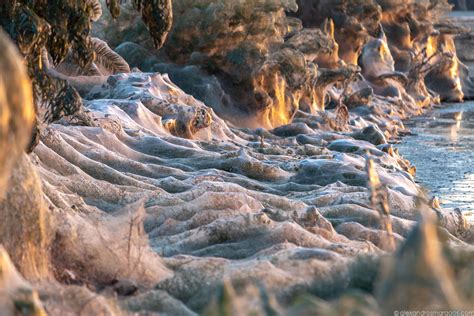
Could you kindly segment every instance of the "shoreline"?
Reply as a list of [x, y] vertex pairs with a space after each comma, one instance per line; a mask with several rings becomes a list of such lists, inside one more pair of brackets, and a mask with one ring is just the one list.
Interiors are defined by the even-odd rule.
[[[445, 154], [448, 161], [444, 161], [441, 166], [449, 166], [449, 161], [454, 160], [469, 161], [469, 153], [463, 156], [463, 152], [469, 151], [469, 134], [466, 134], [468, 130], [469, 118], [464, 117], [466, 112], [465, 107], [466, 102], [472, 104], [472, 100], [461, 103], [454, 103], [432, 107], [433, 109], [424, 114], [419, 118], [416, 117], [408, 119], [413, 122], [408, 124], [409, 128], [421, 130], [421, 133], [414, 134], [412, 139], [408, 144], [404, 144], [402, 149], [410, 152], [405, 155], [416, 166], [425, 161], [429, 164], [437, 164], [433, 161], [437, 148], [441, 150], [453, 151], [452, 155]], [[423, 170], [423, 175], [420, 184], [425, 186], [433, 196], [437, 196], [441, 199], [448, 198], [455, 199], [459, 205], [455, 205], [456, 202], [449, 201], [441, 202], [448, 209], [461, 208], [467, 219], [471, 222], [473, 221], [474, 210], [470, 208], [467, 201], [460, 200], [462, 195], [457, 196], [456, 192], [454, 191], [456, 184], [460, 182], [465, 178], [465, 174], [469, 172], [469, 167], [465, 170], [460, 168], [461, 177], [453, 179], [449, 187], [444, 186], [448, 183], [444, 183], [437, 173], [432, 173], [427, 170]], [[415, 143], [430, 154], [425, 153], [421, 154], [423, 161], [410, 159], [421, 155], [410, 149]], [[469, 188], [458, 188], [458, 190], [468, 190], [465, 193], [459, 192], [459, 194], [465, 194], [469, 195]], [[454, 117], [457, 113], [461, 113], [462, 117], [458, 122]], [[437, 187], [438, 180], [442, 182], [443, 187]], [[426, 182], [431, 180], [435, 182], [426, 186]], [[467, 114], [471, 113], [472, 109], [467, 109]], [[450, 157], [458, 151], [460, 152], [454, 157]], [[444, 153], [438, 154], [443, 157]], [[457, 139], [459, 133], [460, 140]], [[464, 145], [465, 141], [468, 145]]]

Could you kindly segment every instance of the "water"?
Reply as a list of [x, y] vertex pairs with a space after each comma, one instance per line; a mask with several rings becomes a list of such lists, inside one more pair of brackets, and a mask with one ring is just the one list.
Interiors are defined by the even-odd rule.
[[399, 147], [400, 153], [417, 167], [417, 181], [423, 186], [434, 196], [439, 197], [444, 208], [459, 208], [471, 218], [474, 213], [474, 102], [467, 102], [462, 104], [450, 104], [431, 111], [422, 116], [411, 119], [406, 124], [414, 135], [405, 137]]

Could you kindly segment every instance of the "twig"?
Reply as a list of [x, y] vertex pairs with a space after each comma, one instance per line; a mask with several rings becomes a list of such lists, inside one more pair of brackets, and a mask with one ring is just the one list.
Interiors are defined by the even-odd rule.
[[375, 168], [375, 164], [372, 158], [371, 159], [367, 153], [366, 164], [366, 170], [368, 177], [368, 183], [370, 191], [370, 201], [373, 209], [379, 212], [380, 217], [382, 226], [389, 235], [389, 245], [394, 251], [395, 247], [395, 242], [393, 232], [392, 224], [390, 214], [390, 210], [388, 200], [388, 192], [386, 188], [380, 181], [379, 177]]

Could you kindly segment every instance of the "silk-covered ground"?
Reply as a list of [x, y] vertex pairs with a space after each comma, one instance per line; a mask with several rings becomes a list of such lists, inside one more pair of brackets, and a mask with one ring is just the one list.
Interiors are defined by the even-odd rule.
[[[413, 309], [469, 309], [474, 298], [473, 237], [471, 224], [457, 211], [441, 209], [436, 199], [424, 202], [414, 181], [415, 168], [399, 154], [395, 144], [406, 131], [401, 120], [419, 113], [437, 98], [422, 85], [407, 90], [396, 71], [386, 37], [373, 38], [362, 52], [361, 80], [352, 83], [347, 122], [325, 106], [341, 97], [346, 89], [332, 83], [309, 93], [305, 86], [332, 71], [320, 70], [313, 61], [323, 50], [319, 45], [298, 47], [300, 36], [286, 43], [289, 30], [315, 40], [334, 44], [334, 31], [304, 30], [284, 10], [296, 10], [296, 1], [242, 2], [243, 12], [229, 0], [215, 3], [182, 0], [176, 7], [187, 19], [176, 20], [178, 30], [164, 49], [175, 58], [186, 57], [202, 66], [210, 63], [218, 75], [211, 75], [195, 65], [176, 65], [145, 50], [147, 38], [134, 38], [141, 45], [128, 43], [115, 48], [129, 62], [149, 64], [125, 74], [74, 77], [64, 65], [49, 70], [65, 77], [84, 97], [84, 111], [41, 129], [41, 141], [30, 156], [23, 155], [14, 168], [6, 197], [0, 204], [2, 242], [9, 255], [0, 248], [0, 309], [40, 315], [96, 315], [149, 314], [190, 315], [206, 312], [212, 315], [287, 314], [341, 314], [354, 310], [366, 315]], [[140, 27], [121, 29], [119, 22], [109, 20], [95, 31], [104, 39], [116, 37], [118, 44], [131, 40], [120, 36], [141, 34]], [[451, 66], [440, 72], [461, 89], [456, 55], [450, 54]], [[168, 78], [167, 71], [182, 79], [182, 87], [192, 85], [206, 104], [185, 93]], [[201, 40], [202, 28], [189, 35], [188, 28], [198, 22], [220, 31]], [[371, 201], [368, 171], [380, 178], [379, 197]], [[323, 59], [329, 65], [341, 65], [336, 49]], [[231, 23], [219, 29], [229, 11], [245, 31]], [[262, 56], [253, 56], [253, 45], [262, 46]], [[385, 194], [390, 214], [381, 215]], [[249, 102], [243, 108], [235, 109], [240, 97]], [[237, 124], [245, 118], [256, 120], [250, 124]], [[341, 73], [353, 75], [354, 66]], [[225, 113], [226, 122], [213, 111]], [[272, 111], [262, 105], [266, 100]]]
[[[56, 277], [65, 282], [113, 288], [118, 283], [126, 288], [139, 288], [137, 295], [120, 297], [122, 304], [132, 309], [187, 314], [203, 311], [210, 303], [217, 288], [227, 281], [238, 288], [245, 310], [263, 311], [262, 295], [274, 298], [277, 308], [289, 308], [300, 294], [309, 293], [324, 298], [337, 297], [350, 288], [373, 291], [381, 256], [391, 249], [378, 212], [371, 207], [367, 186], [366, 157], [374, 159], [381, 180], [388, 188], [394, 237], [397, 244], [401, 244], [414, 228], [419, 217], [415, 196], [418, 189], [407, 170], [407, 163], [388, 144], [376, 145], [356, 138], [380, 141], [380, 134], [361, 133], [368, 121], [354, 115], [354, 132], [332, 132], [311, 128], [312, 124], [331, 120], [331, 111], [315, 116], [300, 114], [294, 123], [268, 132], [231, 129], [214, 114], [211, 126], [199, 132], [193, 141], [174, 137], [165, 128], [155, 106], [168, 107], [173, 105], [209, 108], [182, 92], [161, 74], [133, 73], [111, 77], [94, 91], [94, 100], [86, 103], [90, 116], [94, 118], [94, 127], [55, 124], [47, 128], [31, 159], [40, 174], [45, 195], [58, 224], [54, 244], [58, 257], [54, 259]], [[469, 230], [458, 213], [438, 210], [441, 223], [453, 234], [447, 239], [455, 245], [464, 244], [453, 235], [464, 238]], [[379, 105], [379, 118], [369, 115], [366, 119], [381, 120], [385, 115]]]

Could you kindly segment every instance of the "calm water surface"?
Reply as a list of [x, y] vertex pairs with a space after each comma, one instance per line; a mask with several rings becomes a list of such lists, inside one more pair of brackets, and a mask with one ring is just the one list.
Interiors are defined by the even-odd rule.
[[405, 137], [399, 147], [400, 153], [417, 167], [417, 181], [433, 195], [439, 197], [444, 208], [459, 208], [468, 214], [471, 219], [474, 212], [474, 102], [468, 102], [461, 104], [448, 104], [429, 112], [424, 116], [414, 118], [405, 123], [414, 135]]

